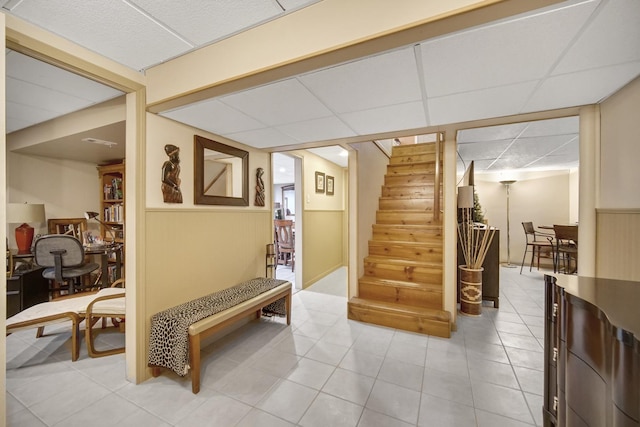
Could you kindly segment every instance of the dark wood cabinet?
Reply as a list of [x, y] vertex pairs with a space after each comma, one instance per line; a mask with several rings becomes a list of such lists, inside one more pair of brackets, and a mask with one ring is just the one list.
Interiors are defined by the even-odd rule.
[[545, 426], [640, 427], [640, 312], [637, 308], [637, 303], [640, 299], [640, 283], [627, 281], [561, 275], [557, 277], [545, 275], [545, 366], [543, 412]]
[[15, 273], [13, 276], [7, 278], [7, 318], [12, 316], [21, 311], [38, 303], [49, 301], [49, 294], [48, 281], [42, 277], [43, 268], [36, 268], [27, 271]]

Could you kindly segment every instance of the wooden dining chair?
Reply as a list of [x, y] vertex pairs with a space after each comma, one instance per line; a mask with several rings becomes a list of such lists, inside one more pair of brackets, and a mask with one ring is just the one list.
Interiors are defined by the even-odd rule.
[[556, 256], [555, 263], [554, 272], [560, 272], [561, 270], [560, 264], [562, 261], [562, 271], [566, 274], [573, 274], [577, 273], [578, 263], [578, 226], [566, 225], [554, 225], [555, 239], [555, 252]]
[[550, 253], [553, 258], [553, 235], [536, 231], [532, 222], [521, 222], [525, 233], [526, 245], [522, 260], [520, 274], [521, 274], [527, 253], [530, 249], [532, 255], [530, 265], [530, 271], [532, 270], [532, 266], [537, 255], [537, 268], [540, 269], [540, 258], [543, 253]]
[[295, 264], [295, 242], [293, 226], [293, 220], [274, 220], [275, 234], [275, 243], [277, 264], [283, 263], [286, 266], [289, 260], [291, 261], [291, 267], [293, 273]]

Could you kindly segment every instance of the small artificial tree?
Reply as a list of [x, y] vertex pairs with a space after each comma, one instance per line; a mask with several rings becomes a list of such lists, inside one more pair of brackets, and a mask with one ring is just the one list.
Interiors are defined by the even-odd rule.
[[481, 205], [480, 204], [478, 195], [474, 186], [473, 195], [473, 212], [472, 214], [473, 222], [483, 223], [484, 221], [484, 216]]

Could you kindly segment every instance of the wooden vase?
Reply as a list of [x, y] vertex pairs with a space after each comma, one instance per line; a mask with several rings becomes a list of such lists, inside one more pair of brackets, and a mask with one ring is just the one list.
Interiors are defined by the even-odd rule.
[[474, 269], [459, 265], [460, 275], [460, 310], [462, 314], [473, 316], [481, 316], [482, 298], [482, 273], [485, 268]]

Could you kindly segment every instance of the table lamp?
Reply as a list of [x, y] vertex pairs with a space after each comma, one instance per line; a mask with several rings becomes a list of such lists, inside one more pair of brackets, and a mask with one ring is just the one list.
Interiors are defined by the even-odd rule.
[[30, 253], [32, 243], [34, 235], [34, 228], [29, 225], [28, 222], [37, 223], [41, 223], [45, 222], [45, 211], [44, 204], [10, 203], [7, 206], [7, 223], [23, 223], [15, 229], [15, 237], [19, 254], [26, 254]]
[[113, 243], [115, 243], [116, 239], [115, 234], [112, 227], [104, 222], [99, 218], [99, 213], [95, 212], [87, 211], [89, 212], [85, 212], [84, 217], [88, 220], [94, 219], [95, 220], [105, 227], [106, 230], [111, 234]]

